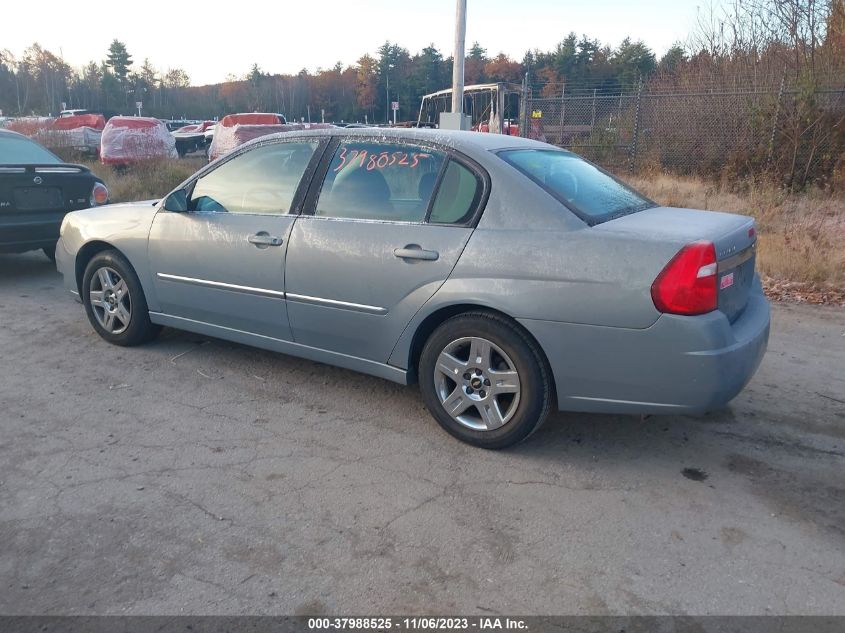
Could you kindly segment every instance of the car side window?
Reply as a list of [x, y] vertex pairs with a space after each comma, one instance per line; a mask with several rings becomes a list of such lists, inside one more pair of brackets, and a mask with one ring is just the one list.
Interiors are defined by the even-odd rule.
[[318, 145], [316, 142], [292, 142], [263, 145], [234, 158], [201, 177], [194, 186], [189, 203], [189, 211], [198, 212], [257, 214], [288, 214], [299, 183]]
[[470, 220], [475, 210], [482, 192], [481, 180], [469, 169], [455, 160], [450, 160], [441, 181], [431, 212], [429, 222], [439, 224], [464, 224]]
[[315, 215], [327, 217], [394, 221], [423, 222], [441, 168], [445, 160], [444, 153], [413, 145], [367, 142], [346, 142], [340, 144], [331, 162], [317, 202]]

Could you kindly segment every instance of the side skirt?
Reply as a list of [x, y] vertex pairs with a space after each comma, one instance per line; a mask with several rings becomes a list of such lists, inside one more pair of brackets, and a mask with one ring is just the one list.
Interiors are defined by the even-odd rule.
[[268, 350], [340, 367], [367, 374], [405, 385], [409, 384], [409, 377], [407, 371], [389, 365], [366, 359], [320, 349], [292, 342], [207, 323], [160, 313], [150, 312], [150, 320], [156, 324], [205, 335]]

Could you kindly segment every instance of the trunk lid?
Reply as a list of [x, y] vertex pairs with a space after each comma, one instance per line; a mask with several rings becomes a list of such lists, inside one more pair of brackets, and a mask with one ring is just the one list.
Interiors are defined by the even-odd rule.
[[708, 240], [714, 244], [718, 265], [717, 282], [719, 290], [718, 297], [718, 307], [732, 323], [742, 314], [750, 294], [755, 273], [756, 251], [756, 228], [754, 219], [747, 216], [718, 212], [666, 207], [656, 207], [596, 225], [592, 230], [631, 234], [643, 239], [670, 243], [679, 250], [687, 244], [701, 240]]
[[91, 193], [95, 180], [93, 174], [83, 166], [59, 163], [39, 165], [0, 165], [0, 217], [5, 216], [37, 215], [61, 212], [67, 212], [88, 207]]

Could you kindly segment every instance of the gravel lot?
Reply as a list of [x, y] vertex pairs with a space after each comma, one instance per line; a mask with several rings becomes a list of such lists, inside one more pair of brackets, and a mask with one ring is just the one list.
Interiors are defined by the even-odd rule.
[[602, 416], [555, 414], [528, 443], [506, 452], [487, 452], [462, 445], [440, 429], [423, 408], [418, 391], [339, 369], [175, 331], [142, 348], [122, 349], [103, 343], [89, 327], [81, 307], [63, 292], [58, 274], [40, 253], [0, 258], [0, 614], [375, 614], [379, 613], [508, 614], [845, 614], [845, 310], [776, 305], [770, 349], [756, 378], [728, 409], [703, 418]]

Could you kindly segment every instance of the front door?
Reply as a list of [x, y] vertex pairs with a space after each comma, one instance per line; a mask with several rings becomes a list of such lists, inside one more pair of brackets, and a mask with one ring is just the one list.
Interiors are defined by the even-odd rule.
[[416, 145], [381, 142], [351, 142], [340, 142], [327, 169], [319, 195], [296, 221], [291, 235], [286, 264], [286, 291], [293, 338], [298, 343], [385, 363], [401, 333], [418, 309], [429, 299], [449, 276], [472, 232], [480, 201], [483, 180], [473, 171], [443, 151]]
[[149, 238], [149, 257], [162, 313], [172, 316], [289, 341], [291, 336], [284, 296], [284, 262], [291, 230], [296, 216], [291, 211], [307, 167], [314, 158], [318, 142], [303, 141], [263, 144], [237, 156], [200, 177], [191, 189], [187, 212], [158, 211], [154, 220]]

